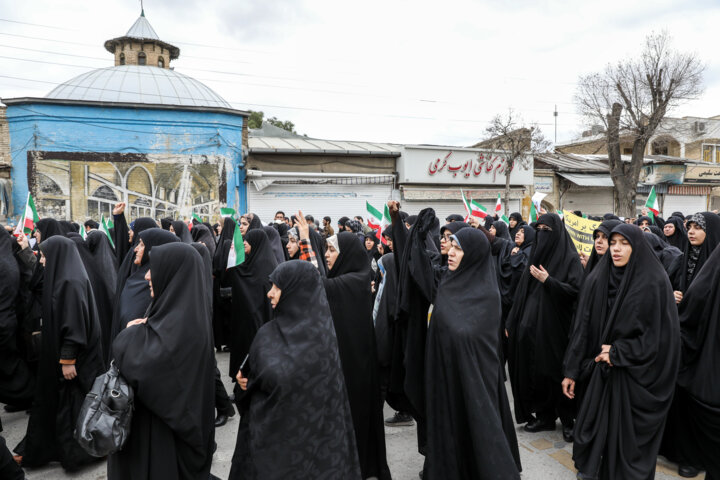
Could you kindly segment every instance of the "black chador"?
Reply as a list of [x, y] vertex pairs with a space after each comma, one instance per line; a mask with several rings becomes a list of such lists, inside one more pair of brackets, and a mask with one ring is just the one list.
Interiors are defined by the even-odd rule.
[[118, 335], [112, 346], [116, 364], [120, 372], [135, 390], [135, 408], [129, 438], [122, 450], [108, 458], [108, 479], [113, 480], [147, 480], [151, 479], [184, 480], [205, 480], [209, 478], [214, 448], [214, 382], [215, 362], [208, 316], [207, 296], [203, 294], [207, 280], [201, 255], [192, 247], [179, 242], [154, 247], [150, 255], [150, 272], [154, 297], [145, 323], [129, 326]]
[[285, 262], [270, 275], [271, 280], [282, 292], [270, 322], [260, 328], [251, 347], [246, 372], [249, 379], [248, 390], [243, 403], [247, 410], [243, 413], [230, 476], [230, 480], [251, 479], [337, 479], [360, 480], [361, 476], [348, 398], [332, 319], [319, 271], [307, 262]]
[[445, 272], [439, 284], [427, 334], [425, 374], [428, 443], [426, 470], [429, 479], [477, 479], [486, 478], [519, 479], [520, 459], [514, 427], [504, 384], [499, 353], [498, 336], [501, 320], [501, 301], [492, 263], [491, 246], [484, 233], [467, 227], [458, 231], [453, 237], [464, 253], [457, 270]]
[[[543, 214], [538, 221], [538, 226], [544, 225], [552, 230], [537, 230], [536, 243], [530, 258], [530, 263], [520, 279], [512, 308], [507, 318], [508, 342], [508, 361], [515, 406], [515, 416], [518, 423], [529, 422], [528, 429], [538, 424], [541, 428], [553, 428], [558, 415], [566, 428], [571, 427], [574, 414], [573, 407], [562, 395], [561, 389], [563, 356], [567, 345], [575, 302], [583, 280], [583, 269], [576, 249], [559, 216], [555, 214]], [[544, 283], [531, 275], [529, 266], [542, 267], [550, 274]]]
[[[571, 339], [564, 363], [565, 376], [583, 384], [584, 391], [575, 426], [573, 457], [579, 472], [592, 478], [641, 480], [653, 478], [665, 420], [672, 398], [677, 376], [680, 345], [678, 318], [671, 286], [662, 266], [655, 256], [640, 229], [632, 225], [623, 224], [614, 228], [612, 233], [621, 235], [632, 245], [630, 261], [623, 267], [615, 267], [609, 250], [585, 281], [579, 301]], [[595, 359], [601, 353], [603, 345], [609, 345], [609, 364]]]

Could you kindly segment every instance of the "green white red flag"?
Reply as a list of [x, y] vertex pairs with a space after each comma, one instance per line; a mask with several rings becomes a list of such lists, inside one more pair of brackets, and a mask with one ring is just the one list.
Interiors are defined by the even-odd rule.
[[193, 220], [197, 221], [199, 223], [203, 223], [203, 222], [200, 216], [193, 212], [192, 216]]
[[498, 194], [497, 200], [495, 208], [495, 212], [500, 212], [502, 208], [501, 194]]
[[389, 213], [389, 209], [387, 205], [384, 206], [384, 212], [382, 213], [366, 201], [366, 209], [368, 216], [367, 224], [372, 229], [376, 231], [376, 236], [383, 244], [387, 243], [382, 234], [386, 227], [390, 225], [391, 221]]
[[474, 200], [468, 200], [464, 194], [465, 193], [461, 190], [462, 199], [463, 199], [464, 206], [467, 212], [466, 220], [471, 216], [477, 217], [483, 219], [488, 215], [486, 208]]
[[243, 263], [245, 259], [244, 243], [240, 229], [236, 221], [235, 226], [232, 244], [228, 256], [228, 260], [226, 268], [227, 269], [235, 267]]
[[225, 218], [228, 217], [234, 218], [235, 220], [237, 215], [235, 209], [228, 207], [221, 207], [220, 210], [221, 217]]
[[29, 235], [34, 229], [39, 219], [32, 195], [29, 192], [23, 216], [19, 221], [15, 231], [15, 235], [22, 233]]
[[109, 232], [110, 228], [108, 225], [108, 221], [105, 219], [104, 215], [105, 214], [101, 215], [100, 226], [100, 230], [105, 233], [112, 247], [115, 248], [115, 246], [112, 237]]
[[509, 226], [509, 219], [506, 215], [502, 215], [499, 219], [505, 223]]
[[78, 234], [79, 233], [83, 239], [84, 241], [86, 238], [86, 234], [87, 236], [84, 225], [80, 225]]
[[646, 202], [645, 207], [651, 212], [651, 216], [654, 221], [655, 216], [659, 216], [659, 205], [658, 200], [656, 194], [655, 187], [653, 186], [649, 195]]

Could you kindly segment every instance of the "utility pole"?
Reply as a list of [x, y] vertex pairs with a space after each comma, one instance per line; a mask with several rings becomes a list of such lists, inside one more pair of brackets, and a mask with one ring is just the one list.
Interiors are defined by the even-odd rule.
[[555, 129], [554, 136], [554, 142], [556, 145], [557, 141], [557, 118], [558, 116], [557, 105], [555, 105], [554, 116]]

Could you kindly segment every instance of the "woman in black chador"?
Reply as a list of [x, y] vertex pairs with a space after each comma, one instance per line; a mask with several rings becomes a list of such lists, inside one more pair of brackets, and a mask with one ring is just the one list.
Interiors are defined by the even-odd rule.
[[233, 243], [236, 221], [230, 217], [226, 217], [223, 221], [222, 230], [217, 243], [212, 262], [213, 288], [213, 327], [214, 343], [217, 351], [221, 351], [222, 347], [230, 345], [230, 318], [232, 310], [231, 275], [232, 270], [227, 269], [228, 256]]
[[574, 410], [572, 403], [562, 395], [560, 387], [562, 380], [562, 364], [568, 340], [574, 305], [582, 283], [584, 272], [576, 249], [559, 216], [555, 214], [544, 214], [538, 219], [535, 246], [530, 257], [530, 261], [519, 282], [512, 307], [507, 319], [508, 341], [508, 361], [515, 406], [515, 416], [518, 423], [527, 423], [523, 429], [530, 432], [556, 429], [555, 420], [559, 416], [563, 424], [563, 435], [570, 442]]
[[357, 479], [361, 478], [352, 421], [332, 318], [320, 275], [314, 266], [306, 262], [288, 262], [279, 266], [270, 276], [273, 286], [268, 295], [274, 306], [273, 319], [259, 330], [252, 345], [244, 372], [250, 380], [238, 375], [238, 382], [247, 389], [243, 404], [246, 409], [243, 413], [230, 475], [230, 480], [251, 479]]
[[172, 222], [171, 227], [171, 231], [177, 235], [181, 242], [188, 244], [192, 243], [193, 240], [189, 229], [187, 225], [181, 220], [177, 220]]
[[593, 232], [593, 248], [585, 266], [585, 275], [587, 276], [601, 260], [606, 253], [609, 247], [609, 240], [612, 229], [621, 224], [621, 221], [612, 219], [602, 221]]
[[567, 397], [572, 398], [578, 382], [584, 385], [584, 391], [575, 426], [573, 457], [581, 478], [644, 480], [654, 478], [657, 457], [666, 416], [670, 406], [677, 376], [680, 351], [680, 333], [672, 289], [668, 278], [641, 231], [636, 226], [623, 224], [612, 229], [609, 250], [586, 279], [579, 300], [570, 343], [565, 357], [563, 389]]
[[720, 249], [716, 248], [696, 276], [679, 306], [679, 314], [682, 344], [680, 368], [674, 400], [665, 435], [663, 449], [668, 451], [667, 456], [686, 465], [695, 465], [706, 470], [706, 480], [720, 480], [720, 384], [717, 376], [720, 369], [720, 287]]
[[440, 281], [427, 335], [426, 358], [427, 458], [425, 470], [428, 479], [519, 479], [520, 458], [508, 400], [504, 386], [498, 347], [501, 316], [501, 301], [496, 279], [493, 274], [493, 262], [490, 243], [482, 232], [466, 227], [452, 236], [452, 246], [449, 252], [448, 270]]
[[44, 283], [42, 305], [42, 344], [38, 366], [37, 387], [25, 438], [15, 450], [21, 456], [23, 466], [36, 467], [44, 465], [51, 461], [60, 461], [64, 469], [72, 471], [93, 460], [74, 440], [73, 432], [81, 405], [95, 378], [105, 370], [102, 351], [100, 325], [90, 282], [74, 242], [63, 236], [56, 235], [40, 243], [41, 256], [40, 263], [44, 265]]
[[147, 274], [153, 298], [146, 318], [134, 320], [118, 335], [112, 346], [115, 362], [121, 374], [134, 389], [135, 407], [129, 437], [122, 450], [108, 458], [108, 479], [113, 480], [205, 480], [209, 478], [214, 448], [214, 383], [215, 363], [205, 290], [206, 275], [200, 254], [192, 246], [179, 242], [155, 247], [150, 254], [150, 269]]
[[[323, 281], [338, 342], [338, 348], [350, 404], [362, 478], [377, 477], [381, 480], [389, 480], [391, 476], [387, 465], [384, 429], [375, 337], [372, 318], [372, 301], [371, 284], [373, 273], [363, 243], [354, 232], [342, 232], [327, 239], [328, 247], [326, 253], [328, 276]], [[309, 226], [300, 213], [297, 217], [301, 255], [318, 266], [318, 262], [311, 244]]]

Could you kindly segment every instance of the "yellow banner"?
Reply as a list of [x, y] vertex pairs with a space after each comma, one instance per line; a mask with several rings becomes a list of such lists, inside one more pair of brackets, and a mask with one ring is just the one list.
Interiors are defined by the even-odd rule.
[[598, 227], [601, 222], [587, 219], [576, 215], [569, 211], [565, 210], [563, 212], [566, 230], [567, 230], [578, 251], [584, 253], [589, 256], [592, 250], [594, 242], [593, 235], [594, 230]]

